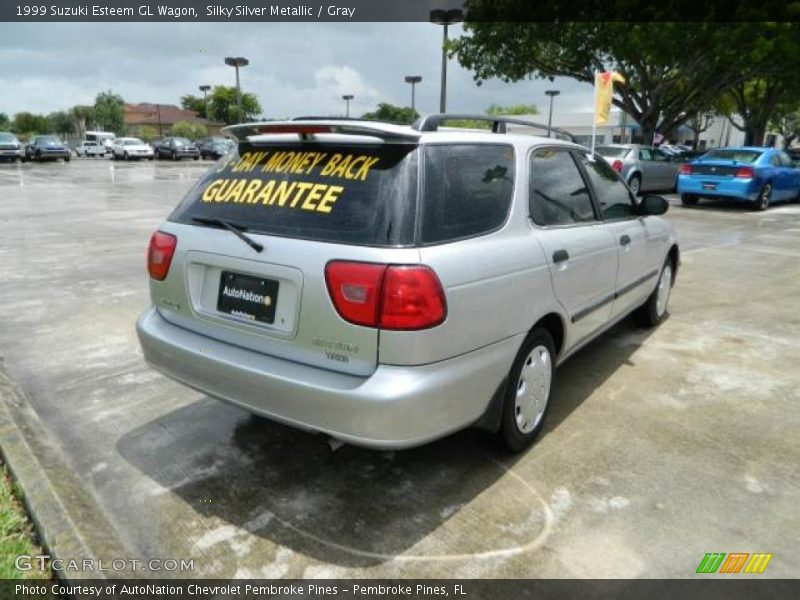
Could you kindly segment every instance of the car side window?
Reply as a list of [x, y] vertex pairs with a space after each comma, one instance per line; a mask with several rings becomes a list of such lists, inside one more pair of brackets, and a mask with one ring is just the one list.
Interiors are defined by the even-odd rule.
[[784, 167], [792, 167], [794, 166], [792, 161], [788, 154], [785, 153], [787, 152], [782, 151], [778, 153], [778, 154], [780, 161]]
[[530, 216], [536, 224], [543, 226], [552, 226], [597, 221], [588, 188], [573, 157], [568, 150], [550, 149], [543, 149], [535, 152], [530, 160], [529, 203]]
[[654, 160], [650, 149], [640, 149], [639, 152], [639, 160], [643, 160], [648, 161]]
[[774, 166], [778, 167], [782, 166], [781, 161], [778, 155], [773, 153], [770, 157], [770, 162], [772, 166]]
[[670, 159], [663, 151], [656, 149], [652, 151], [653, 159], [653, 160], [661, 162], [668, 162]]
[[604, 219], [610, 220], [633, 217], [637, 215], [635, 201], [633, 196], [614, 170], [599, 156], [592, 157], [588, 154], [582, 154], [583, 163], [603, 214]]

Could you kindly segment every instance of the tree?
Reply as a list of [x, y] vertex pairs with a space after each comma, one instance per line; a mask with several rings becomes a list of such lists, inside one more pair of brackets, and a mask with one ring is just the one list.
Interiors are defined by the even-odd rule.
[[11, 121], [8, 116], [8, 115], [4, 113], [0, 113], [0, 131], [8, 131], [11, 127]]
[[714, 116], [712, 113], [700, 112], [696, 112], [688, 122], [688, 125], [693, 132], [692, 147], [694, 151], [698, 149], [700, 135], [709, 129], [714, 122]]
[[[533, 22], [539, 5], [521, 0], [507, 0], [498, 8], [492, 0], [469, 0], [465, 29], [467, 35], [450, 43], [450, 50], [463, 66], [474, 70], [477, 81], [496, 76], [506, 81], [518, 81], [527, 77], [551, 79], [562, 76], [593, 84], [596, 72], [613, 70], [622, 74], [627, 82], [615, 85], [614, 105], [624, 110], [638, 122], [645, 140], [650, 141], [656, 131], [667, 132], [675, 130], [698, 112], [707, 111], [717, 97], [750, 77], [752, 66], [742, 57], [751, 54], [761, 33], [759, 29], [770, 28], [767, 23], [657, 22], [550, 22]], [[657, 10], [672, 10], [668, 2], [662, 9], [655, 7], [647, 9], [658, 18], [665, 18]], [[502, 8], [505, 15], [512, 14], [517, 21], [513, 22], [496, 12]], [[713, 13], [713, 4], [703, 8]]]
[[12, 131], [24, 137], [29, 137], [33, 135], [48, 133], [50, 130], [49, 122], [46, 116], [33, 114], [28, 112], [23, 112], [15, 114], [12, 124]]
[[195, 112], [199, 116], [201, 115], [208, 118], [205, 112], [205, 103], [203, 98], [200, 98], [190, 94], [188, 94], [181, 97], [181, 105], [183, 109]]
[[99, 93], [96, 97], [94, 107], [94, 112], [97, 125], [108, 131], [120, 134], [124, 133], [124, 102], [121, 96], [110, 91]]
[[368, 120], [376, 120], [404, 124], [411, 124], [419, 118], [417, 111], [409, 107], [402, 107], [386, 103], [379, 103], [377, 110], [363, 114], [362, 118]]
[[93, 106], [75, 105], [70, 110], [75, 122], [78, 135], [82, 138], [87, 130], [91, 128], [91, 124], [95, 122], [95, 114]]
[[174, 124], [171, 129], [171, 135], [193, 139], [207, 136], [207, 128], [201, 123], [193, 123], [186, 121], [179, 121]]
[[215, 86], [209, 97], [209, 109], [210, 117], [226, 124], [232, 124], [252, 120], [263, 112], [256, 96], [251, 93], [243, 92], [241, 97], [242, 101], [242, 110], [243, 114], [240, 119], [238, 112], [236, 87]]
[[789, 148], [795, 140], [800, 139], [800, 102], [792, 104], [787, 102], [778, 107], [771, 123], [771, 127], [779, 133], [783, 138], [783, 144], [785, 149]]
[[158, 128], [148, 125], [140, 125], [134, 127], [131, 133], [145, 142], [148, 143], [155, 139], [158, 135]]
[[59, 111], [48, 114], [49, 128], [50, 130], [62, 136], [68, 136], [75, 133], [76, 129], [76, 124], [73, 115], [65, 111]]
[[529, 115], [539, 115], [539, 110], [535, 104], [524, 104], [505, 106], [501, 106], [492, 104], [486, 110], [486, 115], [494, 116]]

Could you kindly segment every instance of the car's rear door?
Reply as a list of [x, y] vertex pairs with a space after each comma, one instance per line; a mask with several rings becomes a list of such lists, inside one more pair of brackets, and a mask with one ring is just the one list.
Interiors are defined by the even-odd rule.
[[605, 324], [611, 316], [617, 267], [617, 252], [616, 243], [611, 233], [600, 220], [593, 203], [585, 180], [572, 153], [565, 146], [535, 149], [529, 159], [529, 213], [536, 228], [533, 234], [542, 248], [547, 259], [554, 291], [570, 322], [567, 345], [579, 343]]
[[[152, 297], [164, 317], [176, 324], [210, 337], [284, 359], [356, 375], [373, 373], [378, 359], [378, 328], [349, 323], [336, 311], [326, 285], [326, 266], [332, 261], [413, 264], [419, 263], [419, 251], [412, 245], [416, 195], [416, 146], [403, 144], [361, 144], [287, 143], [244, 145], [217, 163], [174, 212], [163, 229], [179, 238], [174, 262], [164, 283], [152, 282]], [[378, 290], [353, 284], [342, 292], [354, 302], [368, 302]], [[259, 252], [226, 228], [219, 218], [264, 248]]]

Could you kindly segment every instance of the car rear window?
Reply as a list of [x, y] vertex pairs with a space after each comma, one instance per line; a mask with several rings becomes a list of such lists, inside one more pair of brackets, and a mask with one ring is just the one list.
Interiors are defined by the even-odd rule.
[[362, 145], [308, 144], [241, 144], [212, 168], [187, 195], [169, 218], [173, 221], [197, 225], [196, 219], [222, 219], [260, 233], [338, 243], [379, 246], [413, 245], [416, 204], [416, 144], [366, 144]]
[[512, 146], [497, 144], [448, 144], [444, 145], [427, 145], [425, 151], [421, 229], [421, 244], [430, 244], [456, 240], [488, 233], [501, 227], [506, 220], [512, 200], [514, 185], [514, 152]]
[[743, 163], [752, 164], [761, 156], [762, 152], [750, 150], [719, 149], [717, 150], [713, 150], [703, 156], [703, 160], [728, 160]]

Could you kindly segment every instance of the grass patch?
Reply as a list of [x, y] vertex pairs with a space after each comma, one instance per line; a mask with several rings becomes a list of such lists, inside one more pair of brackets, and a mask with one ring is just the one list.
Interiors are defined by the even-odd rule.
[[30, 571], [18, 571], [15, 566], [15, 558], [19, 555], [30, 555], [41, 554], [41, 549], [37, 541], [37, 536], [22, 504], [23, 493], [17, 484], [12, 480], [4, 464], [0, 459], [0, 579], [27, 579], [50, 580], [52, 576], [48, 569], [43, 571], [33, 567]]

